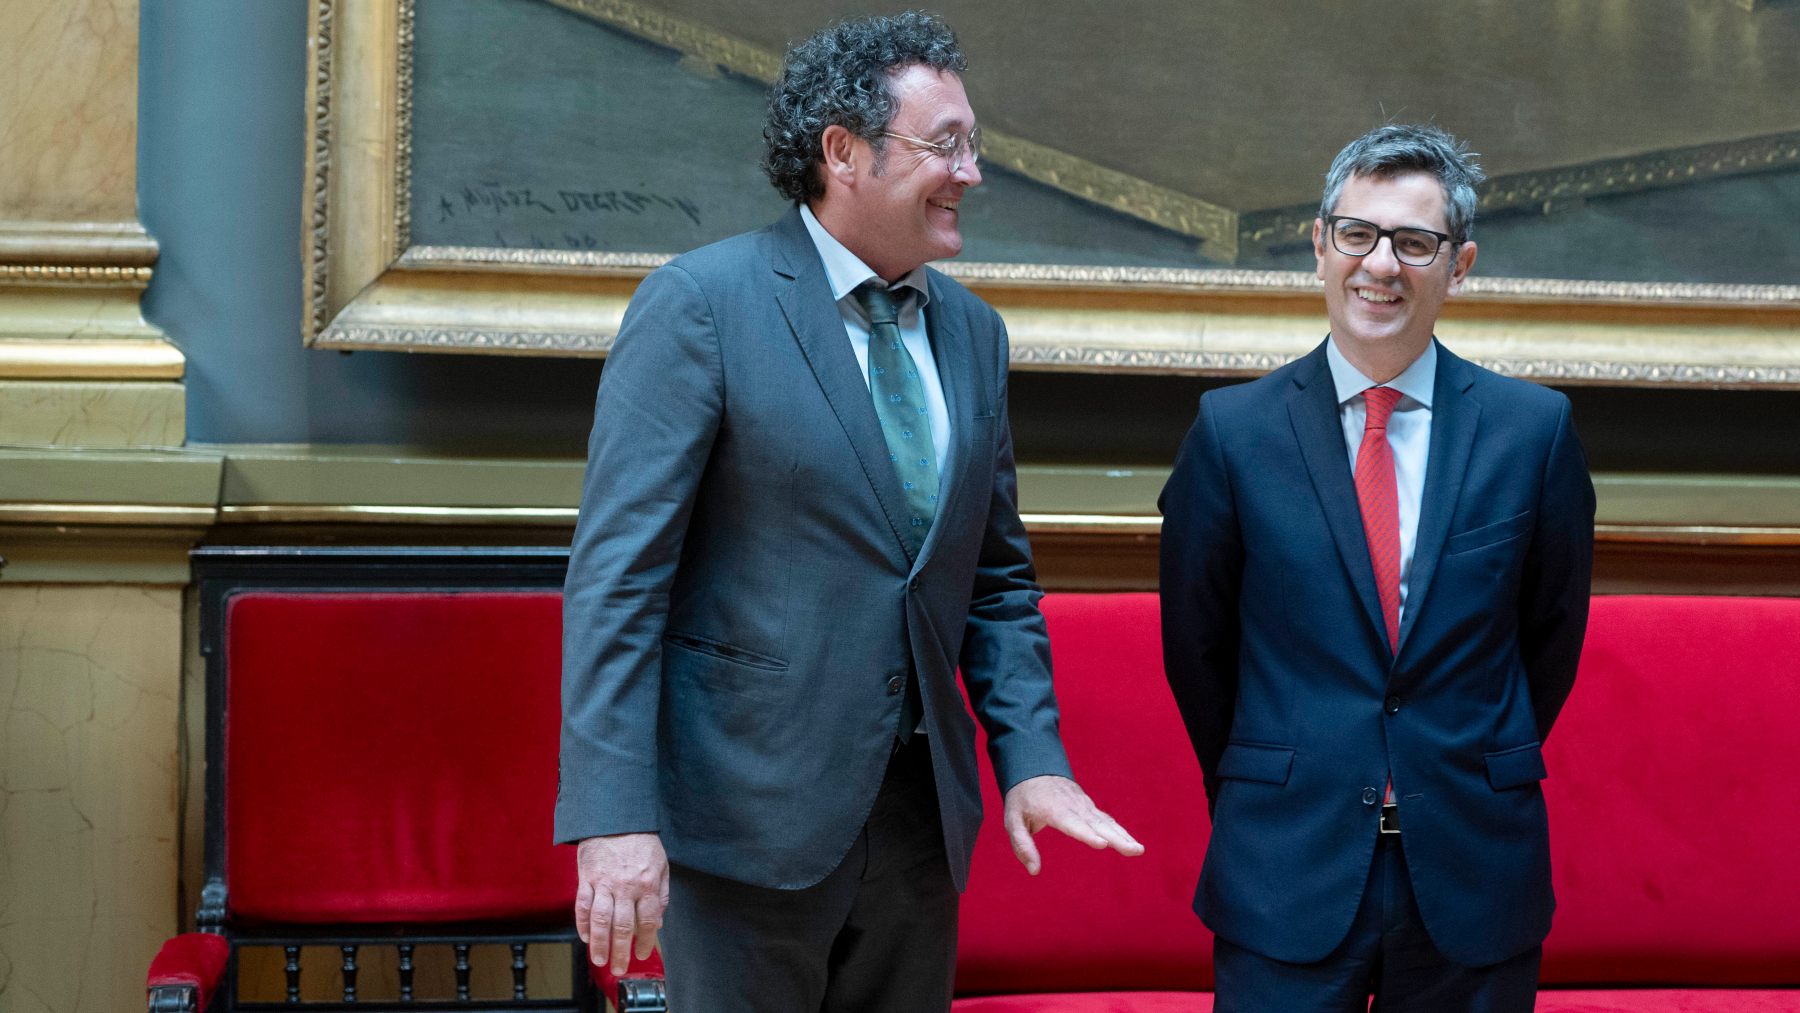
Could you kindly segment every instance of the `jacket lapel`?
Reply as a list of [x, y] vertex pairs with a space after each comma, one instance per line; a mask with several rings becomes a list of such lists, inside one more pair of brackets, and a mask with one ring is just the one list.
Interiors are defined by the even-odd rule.
[[1288, 400], [1289, 415], [1306, 466], [1341, 559], [1372, 630], [1381, 633], [1379, 639], [1385, 648], [1387, 639], [1358, 500], [1349, 464], [1336, 395], [1323, 343], [1302, 361], [1294, 375], [1295, 389]]
[[777, 301], [812, 372], [857, 457], [897, 542], [912, 559], [899, 520], [908, 515], [898, 477], [893, 467], [868, 388], [848, 340], [822, 262], [796, 209], [771, 227], [773, 270], [788, 282], [777, 285]]
[[1428, 592], [1462, 490], [1481, 413], [1481, 405], [1466, 393], [1475, 380], [1473, 368], [1439, 344], [1437, 374], [1434, 382], [1431, 429], [1427, 469], [1405, 607], [1400, 634], [1402, 651]]
[[946, 414], [950, 424], [947, 459], [942, 463], [938, 507], [933, 524], [921, 549], [919, 562], [929, 558], [954, 512], [964, 485], [963, 479], [971, 450], [972, 387], [975, 368], [971, 338], [965, 326], [966, 315], [949, 310], [934, 271], [927, 271], [931, 291], [925, 314], [927, 334], [946, 402]]

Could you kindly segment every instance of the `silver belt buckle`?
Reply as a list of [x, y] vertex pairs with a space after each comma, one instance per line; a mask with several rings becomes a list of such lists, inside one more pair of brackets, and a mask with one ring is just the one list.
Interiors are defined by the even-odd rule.
[[1387, 803], [1380, 808], [1379, 833], [1385, 835], [1397, 835], [1401, 833], [1397, 804]]

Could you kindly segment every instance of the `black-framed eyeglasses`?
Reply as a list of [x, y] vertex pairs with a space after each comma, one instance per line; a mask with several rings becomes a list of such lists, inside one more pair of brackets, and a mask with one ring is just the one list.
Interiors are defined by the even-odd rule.
[[952, 133], [941, 143], [883, 130], [879, 135], [900, 140], [945, 158], [949, 164], [949, 172], [953, 174], [964, 165], [976, 165], [979, 161], [981, 145], [981, 132], [978, 126], [965, 133]]
[[1382, 238], [1389, 238], [1395, 258], [1402, 264], [1417, 267], [1428, 266], [1435, 260], [1443, 244], [1459, 245], [1460, 241], [1449, 235], [1431, 230], [1411, 227], [1384, 229], [1370, 222], [1346, 216], [1333, 215], [1325, 219], [1333, 247], [1339, 252], [1348, 256], [1362, 257], [1372, 252]]

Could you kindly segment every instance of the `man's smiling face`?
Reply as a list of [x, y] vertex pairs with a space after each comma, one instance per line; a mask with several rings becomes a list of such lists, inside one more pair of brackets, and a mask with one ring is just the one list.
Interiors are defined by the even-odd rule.
[[[1409, 362], [1428, 347], [1445, 299], [1459, 288], [1475, 258], [1475, 243], [1441, 247], [1434, 262], [1421, 267], [1404, 265], [1395, 257], [1391, 238], [1382, 238], [1368, 254], [1360, 257], [1343, 254], [1332, 246], [1323, 220], [1316, 220], [1313, 233], [1318, 277], [1323, 281], [1332, 334], [1345, 354], [1355, 360]], [[1433, 175], [1413, 172], [1387, 176], [1354, 176], [1345, 183], [1332, 214], [1357, 218], [1385, 229], [1409, 227], [1448, 233], [1445, 191]]]
[[[881, 276], [892, 281], [924, 263], [956, 256], [962, 249], [958, 205], [966, 189], [981, 182], [980, 171], [967, 157], [953, 174], [946, 157], [894, 138], [885, 138], [880, 159], [872, 159], [858, 181], [858, 228], [869, 239], [869, 250], [858, 254]], [[936, 143], [953, 134], [965, 135], [976, 124], [959, 75], [914, 64], [891, 74], [888, 85], [899, 106], [886, 130]]]

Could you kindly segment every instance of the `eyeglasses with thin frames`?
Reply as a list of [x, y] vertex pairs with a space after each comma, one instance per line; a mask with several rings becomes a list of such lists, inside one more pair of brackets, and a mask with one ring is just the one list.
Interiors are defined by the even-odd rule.
[[979, 163], [981, 143], [981, 132], [978, 126], [965, 133], [953, 133], [943, 142], [934, 142], [911, 136], [888, 131], [881, 131], [880, 136], [889, 137], [906, 142], [922, 150], [928, 151], [946, 159], [949, 164], [949, 172], [953, 174], [965, 165], [975, 166]]
[[1431, 230], [1411, 227], [1383, 229], [1373, 223], [1347, 216], [1334, 215], [1325, 219], [1333, 247], [1347, 256], [1362, 257], [1372, 252], [1382, 238], [1389, 238], [1395, 258], [1402, 264], [1417, 267], [1427, 266], [1434, 262], [1442, 245], [1448, 242], [1453, 248], [1462, 242], [1449, 235]]

